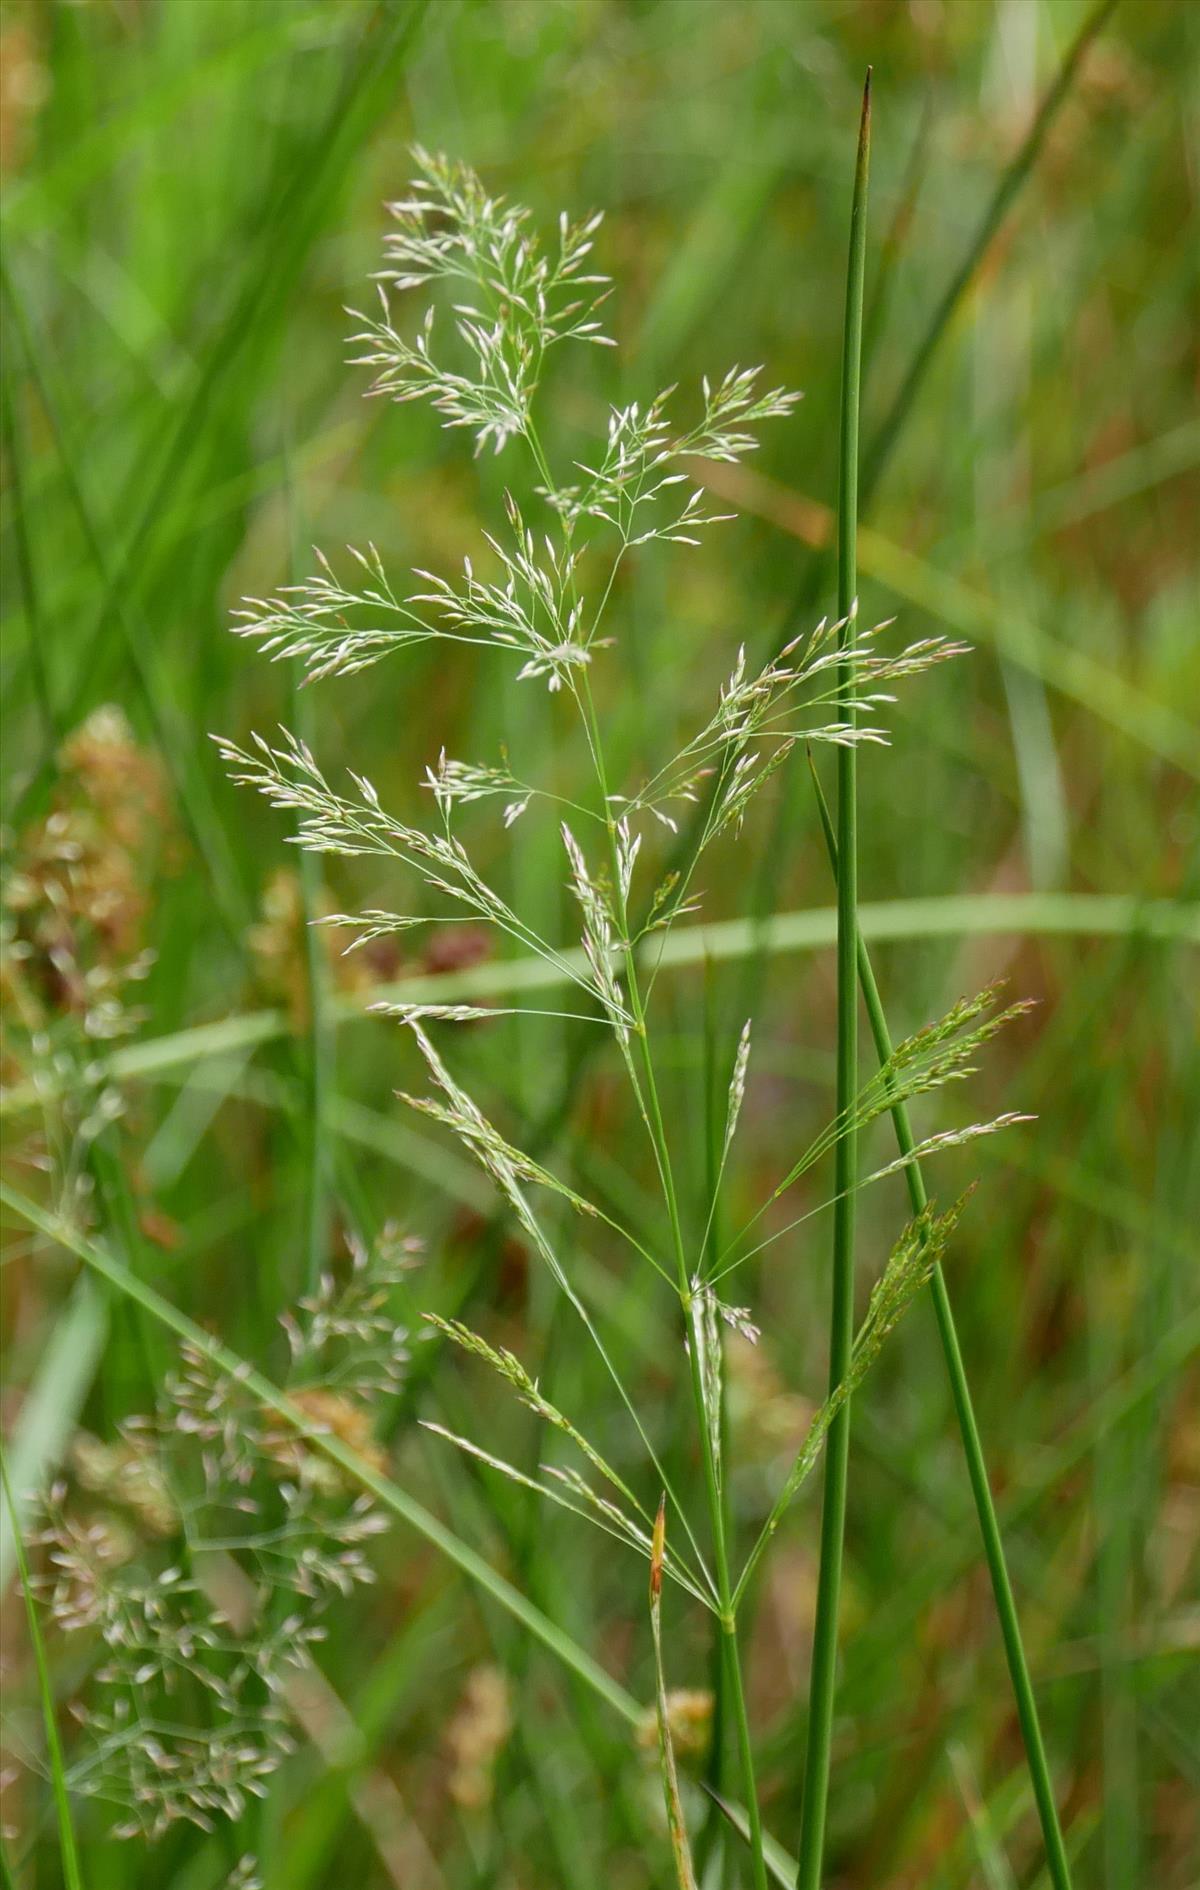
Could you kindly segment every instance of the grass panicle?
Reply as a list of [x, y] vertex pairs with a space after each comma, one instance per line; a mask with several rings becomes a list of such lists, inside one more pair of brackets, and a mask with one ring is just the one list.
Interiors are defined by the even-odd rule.
[[[605, 448], [580, 466], [582, 486], [556, 478], [538, 432], [544, 357], [558, 340], [600, 340], [590, 295], [560, 303], [598, 224], [561, 222], [557, 251], [540, 245], [525, 210], [494, 197], [465, 169], [419, 154], [422, 180], [400, 207], [387, 276], [398, 290], [425, 288], [451, 275], [477, 298], [455, 306], [460, 365], [435, 348], [432, 304], [413, 343], [402, 341], [389, 315], [365, 329], [375, 391], [403, 403], [427, 397], [447, 427], [472, 426], [478, 448], [523, 444], [547, 513], [536, 530], [510, 495], [502, 531], [485, 533], [481, 567], [468, 555], [458, 582], [419, 569], [421, 589], [402, 597], [375, 550], [356, 556], [369, 584], [355, 592], [338, 584], [327, 561], [306, 585], [243, 606], [234, 628], [319, 676], [355, 671], [393, 648], [442, 637], [507, 655], [518, 682], [539, 679], [571, 705], [594, 772], [593, 792], [556, 819], [581, 935], [581, 962], [487, 884], [454, 826], [460, 808], [499, 798], [504, 830], [554, 797], [511, 769], [441, 758], [426, 777], [442, 830], [431, 833], [387, 812], [372, 782], [354, 773], [352, 797], [333, 789], [306, 742], [285, 730], [281, 744], [217, 742], [233, 776], [300, 818], [297, 840], [316, 852], [382, 858], [438, 902], [450, 901], [571, 979], [608, 1025], [657, 1174], [669, 1261], [660, 1263], [631, 1232], [628, 1237], [676, 1296], [706, 1492], [708, 1549], [668, 1479], [596, 1321], [527, 1188], [549, 1189], [595, 1219], [596, 1206], [508, 1141], [451, 1073], [428, 1028], [477, 1018], [473, 1005], [394, 1006], [418, 1046], [441, 1096], [406, 1101], [455, 1135], [489, 1175], [585, 1328], [692, 1548], [688, 1560], [668, 1559], [635, 1490], [540, 1391], [515, 1358], [455, 1321], [434, 1322], [443, 1335], [489, 1362], [539, 1417], [573, 1441], [620, 1502], [561, 1465], [533, 1476], [437, 1421], [426, 1426], [511, 1483], [574, 1511], [650, 1556], [655, 1581], [668, 1571], [717, 1614], [723, 1699], [735, 1734], [756, 1890], [768, 1879], [739, 1639], [725, 1451], [724, 1354], [726, 1329], [756, 1337], [752, 1309], [727, 1304], [704, 1269], [748, 1078], [750, 1024], [734, 1046], [723, 1142], [699, 1246], [693, 1246], [662, 1094], [650, 1008], [655, 986], [639, 963], [635, 899], [654, 827], [678, 830], [672, 807], [704, 798], [705, 815], [690, 868], [650, 901], [651, 928], [662, 935], [696, 902], [691, 883], [699, 857], [722, 837], [736, 840], [753, 803], [801, 738], [837, 751], [841, 857], [854, 860], [856, 748], [887, 737], [875, 717], [894, 700], [891, 687], [961, 653], [961, 646], [933, 636], [893, 653], [858, 626], [854, 574], [857, 414], [869, 111], [867, 91], [853, 216], [844, 375], [839, 612], [755, 674], [741, 652], [712, 718], [634, 790], [616, 792], [591, 682], [597, 658], [612, 662], [606, 615], [621, 562], [657, 542], [688, 546], [718, 518], [703, 511], [699, 485], [677, 498], [689, 461], [738, 462], [754, 446], [758, 423], [788, 415], [794, 396], [759, 389], [758, 370], [735, 369], [702, 387], [702, 418], [675, 433], [667, 393], [610, 413]], [[830, 1398], [759, 1542], [765, 1544], [824, 1441], [829, 1439], [808, 1794], [813, 1827], [801, 1847], [819, 1875], [850, 1395], [927, 1270], [947, 1221], [922, 1220], [886, 1268], [857, 1348], [851, 1343], [856, 1134], [901, 1088], [913, 1096], [959, 1077], [1001, 1020], [984, 1019], [990, 992], [900, 1048], [894, 1066], [859, 1095], [854, 1031], [857, 912], [853, 872], [839, 875], [838, 1089], [835, 1122], [761, 1209], [831, 1147], [834, 1157], [835, 1286]], [[422, 914], [369, 910], [355, 925], [360, 943], [412, 928]], [[1007, 1119], [940, 1134], [930, 1152], [1003, 1126]], [[673, 1829], [682, 1817], [672, 1763], [664, 1772]]]
[[[540, 679], [572, 705], [595, 773], [593, 793], [558, 821], [568, 884], [582, 929], [582, 968], [481, 877], [453, 824], [460, 808], [498, 797], [505, 830], [547, 797], [506, 762], [502, 769], [442, 757], [426, 778], [442, 828], [432, 834], [388, 813], [371, 781], [354, 774], [352, 797], [332, 788], [306, 742], [284, 730], [281, 745], [217, 743], [235, 779], [258, 788], [276, 808], [300, 815], [298, 842], [315, 851], [382, 858], [440, 902], [449, 900], [571, 978], [607, 1021], [658, 1176], [670, 1264], [648, 1259], [677, 1295], [707, 1498], [710, 1563], [668, 1479], [666, 1497], [690, 1540], [695, 1564], [657, 1561], [718, 1614], [723, 1688], [737, 1742], [755, 1885], [764, 1890], [767, 1872], [737, 1628], [730, 1514], [725, 1501], [724, 1332], [756, 1333], [751, 1309], [729, 1305], [704, 1276], [705, 1257], [748, 1080], [750, 1024], [734, 1047], [723, 1143], [698, 1250], [691, 1243], [661, 1091], [650, 1014], [654, 978], [644, 980], [633, 913], [648, 834], [678, 827], [670, 808], [705, 796], [706, 815], [690, 870], [649, 906], [659, 935], [695, 904], [691, 883], [699, 855], [724, 836], [736, 838], [753, 803], [802, 737], [838, 751], [848, 857], [853, 850], [853, 755], [859, 742], [886, 739], [874, 717], [894, 699], [890, 688], [961, 652], [937, 636], [892, 653], [858, 626], [852, 562], [843, 573], [838, 621], [793, 642], [757, 674], [741, 653], [710, 721], [631, 792], [615, 792], [590, 677], [597, 658], [611, 659], [605, 616], [621, 561], [657, 542], [691, 546], [698, 528], [719, 522], [702, 510], [699, 486], [677, 499], [692, 461], [738, 462], [753, 447], [759, 423], [788, 415], [794, 399], [777, 388], [761, 394], [757, 370], [735, 369], [702, 387], [701, 419], [674, 432], [667, 394], [610, 413], [605, 448], [581, 466], [583, 486], [555, 478], [536, 418], [543, 357], [557, 340], [597, 338], [589, 301], [555, 303], [597, 225], [561, 223], [556, 264], [521, 208], [493, 198], [462, 168], [420, 156], [422, 182], [400, 208], [401, 234], [391, 245], [395, 288], [426, 288], [449, 274], [472, 285], [477, 301], [456, 305], [461, 367], [435, 351], [431, 310], [413, 343], [402, 343], [389, 315], [370, 329], [369, 364], [381, 370], [371, 390], [404, 402], [427, 397], [448, 427], [473, 426], [479, 447], [524, 444], [549, 516], [536, 531], [510, 496], [503, 531], [484, 533], [489, 575], [468, 556], [459, 582], [418, 570], [421, 589], [402, 598], [374, 549], [356, 559], [369, 581], [359, 592], [341, 587], [327, 562], [307, 585], [243, 606], [234, 628], [305, 664], [311, 677], [350, 671], [419, 639], [475, 643], [516, 661], [515, 681]], [[495, 1182], [593, 1342], [657, 1475], [662, 1467], [595, 1322], [526, 1189], [549, 1188], [589, 1215], [594, 1205], [511, 1144], [453, 1076], [425, 1026], [475, 1019], [476, 1006], [398, 1006], [441, 1095], [408, 1101], [456, 1135]], [[654, 1557], [645, 1504], [530, 1380], [513, 1355], [445, 1320], [441, 1332], [488, 1361], [543, 1420], [572, 1439], [622, 1502], [595, 1492], [578, 1471], [551, 1466], [540, 1480], [437, 1422], [429, 1427], [510, 1481], [574, 1510]], [[857, 1097], [851, 1006], [840, 999], [838, 1115], [810, 1159], [834, 1148], [839, 1329], [848, 1317], [857, 1121], [869, 1120], [886, 1088]], [[904, 1051], [893, 1078], [917, 1094], [965, 1071], [967, 1055], [985, 1039], [979, 1003]], [[835, 1403], [812, 1443], [831, 1433], [840, 1459], [852, 1362], [848, 1326], [833, 1355]], [[862, 205], [856, 198], [851, 320], [861, 321]], [[393, 921], [373, 908], [356, 924], [360, 941], [386, 937]], [[848, 402], [857, 421], [857, 338], [847, 344]], [[843, 510], [852, 506], [853, 439], [844, 447]], [[882, 1337], [889, 1322], [873, 1312], [865, 1332]], [[839, 937], [856, 917], [843, 892]], [[416, 909], [393, 920], [403, 931], [421, 919]], [[865, 1339], [857, 1357], [863, 1371], [876, 1350]], [[853, 515], [842, 536], [852, 556]]]

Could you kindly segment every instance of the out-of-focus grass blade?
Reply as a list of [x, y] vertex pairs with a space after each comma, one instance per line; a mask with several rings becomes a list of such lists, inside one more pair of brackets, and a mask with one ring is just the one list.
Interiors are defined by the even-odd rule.
[[[299, 875], [303, 910], [308, 1019], [306, 1123], [308, 1139], [306, 1167], [308, 1192], [306, 1226], [308, 1292], [314, 1292], [327, 1259], [330, 1180], [329, 1135], [329, 1098], [334, 1068], [335, 1026], [330, 1011], [330, 979], [319, 923], [322, 907], [322, 858], [308, 849], [299, 849]], [[296, 680], [293, 684], [293, 726], [302, 741], [316, 741], [312, 695]]]
[[43, 724], [43, 738], [48, 749], [56, 746], [60, 731], [46, 658], [44, 629], [37, 578], [29, 535], [28, 499], [24, 489], [23, 455], [24, 449], [13, 401], [9, 375], [5, 372], [0, 389], [0, 419], [3, 425], [3, 438], [12, 497], [12, 522], [17, 571], [24, 604], [25, 634], [35, 694]]
[[[1048, 893], [959, 895], [868, 903], [859, 907], [860, 932], [871, 943], [986, 937], [1132, 937], [1161, 942], [1200, 942], [1200, 901], [1145, 899], [1132, 895]], [[584, 955], [577, 949], [558, 954], [562, 970], [540, 958], [500, 960], [454, 972], [422, 975], [380, 986], [362, 996], [336, 998], [329, 1008], [338, 1023], [378, 1021], [369, 1008], [374, 1002], [461, 1002], [543, 991], [564, 982], [567, 967], [586, 969]], [[656, 962], [667, 968], [687, 969], [706, 962], [737, 962], [760, 951], [781, 955], [825, 949], [835, 941], [836, 915], [834, 908], [813, 908], [751, 921], [733, 920], [682, 928], [666, 936]], [[292, 1027], [282, 1010], [268, 1009], [243, 1014], [128, 1046], [99, 1061], [104, 1074], [116, 1082], [147, 1078], [210, 1058], [218, 1059], [286, 1037]], [[49, 1071], [40, 1086], [17, 1085], [0, 1095], [0, 1119], [62, 1092]]]
[[1037, 161], [1051, 127], [1074, 84], [1081, 61], [1114, 10], [1118, 0], [1099, 0], [1084, 22], [1067, 53], [1020, 146], [999, 181], [960, 264], [934, 310], [904, 378], [879, 429], [864, 456], [862, 478], [863, 495], [873, 492], [888, 462], [919, 393], [932, 360], [958, 308]]
[[[1152, 701], [1095, 658], [1046, 635], [1039, 626], [866, 526], [859, 526], [858, 557], [860, 569], [910, 603], [975, 642], [982, 643], [1191, 776], [1200, 779], [1200, 748], [1194, 726], [1167, 706]], [[814, 547], [828, 544], [833, 516], [826, 506], [794, 493], [761, 473], [741, 467], [711, 466], [700, 475], [705, 487]]]
[[[212, 1122], [227, 1100], [247, 1101], [263, 1109], [280, 1111], [300, 1122], [305, 1093], [299, 1081], [265, 1069], [247, 1070], [247, 1051], [224, 1058], [198, 1059], [179, 1089], [178, 1097], [146, 1151], [142, 1170], [154, 1190], [172, 1187], [195, 1157]], [[327, 1100], [330, 1133], [352, 1148], [369, 1150], [412, 1173], [447, 1197], [477, 1212], [486, 1213], [496, 1202], [492, 1188], [477, 1168], [401, 1120], [334, 1093]]]
[[672, 246], [667, 264], [647, 308], [639, 343], [639, 357], [651, 375], [678, 358], [707, 302], [722, 294], [722, 287], [735, 273], [739, 247], [750, 240], [789, 155], [780, 141], [772, 147], [739, 148], [731, 151], [709, 190]]
[[[51, 390], [11, 271], [3, 268], [3, 286], [22, 345], [24, 361], [53, 438], [66, 487], [86, 545], [101, 582], [112, 601], [112, 619], [119, 627], [132, 673], [162, 759], [175, 786], [178, 803], [212, 883], [219, 908], [233, 938], [239, 941], [249, 916], [240, 893], [236, 870], [205, 779], [196, 763], [194, 742], [173, 707], [149, 630], [129, 604], [126, 592], [117, 584], [105, 544], [106, 535], [97, 520], [59, 418], [58, 403]], [[83, 665], [66, 720], [69, 727], [75, 719], [75, 704], [91, 680], [89, 665]]]
[[[200, 363], [188, 398], [178, 403], [156, 474], [140, 503], [123, 497], [120, 510], [137, 514], [120, 556], [112, 562], [96, 622], [98, 639], [153, 567], [163, 519], [188, 467], [203, 460], [202, 439], [220, 429], [226, 402], [248, 387], [252, 360], [261, 379], [267, 354], [278, 340], [303, 263], [324, 224], [352, 160], [390, 102], [409, 47], [428, 10], [428, 0], [411, 0], [402, 11], [389, 4], [376, 7], [355, 40], [362, 48], [321, 125], [312, 132], [306, 152], [298, 153], [275, 207], [264, 246], [246, 259], [240, 287], [231, 295], [227, 320], [218, 324], [212, 344]], [[90, 663], [82, 666], [60, 720], [72, 727], [85, 701], [104, 678], [102, 643], [97, 644]], [[16, 825], [45, 789], [49, 771], [43, 767], [24, 791], [10, 817]]]
[[[1003, 510], [987, 521], [987, 552], [989, 560], [1007, 554], [1026, 556], [1031, 536], [1049, 535], [1085, 522], [1193, 469], [1200, 463], [1200, 420], [1192, 420], [1134, 447]], [[941, 550], [960, 544], [960, 536], [953, 533], [948, 541], [941, 541]]]
[[1016, 1882], [993, 1825], [987, 1806], [983, 1803], [969, 1758], [961, 1744], [955, 1743], [948, 1748], [947, 1755], [959, 1794], [968, 1817], [976, 1853], [987, 1890], [1016, 1890]]
[[267, 62], [275, 53], [313, 45], [318, 38], [328, 38], [330, 13], [325, 4], [308, 9], [288, 9], [261, 15], [258, 23], [205, 56], [194, 59], [150, 88], [138, 81], [127, 104], [100, 122], [81, 128], [72, 142], [54, 153], [33, 176], [18, 176], [6, 184], [0, 211], [7, 236], [38, 229], [51, 214], [61, 216], [70, 197], [93, 182], [98, 174], [128, 152], [142, 133], [177, 116], [199, 93], [227, 86]]
[[446, 1593], [430, 1604], [409, 1611], [389, 1644], [374, 1661], [366, 1679], [349, 1704], [357, 1741], [339, 1762], [328, 1767], [324, 1781], [308, 1792], [285, 1820], [279, 1875], [289, 1890], [309, 1890], [331, 1871], [347, 1790], [354, 1773], [376, 1759], [390, 1734], [398, 1698], [418, 1697], [429, 1676], [432, 1615], [445, 1633], [453, 1624]]
[[173, 1103], [146, 1144], [140, 1164], [147, 1185], [157, 1193], [175, 1185], [191, 1163], [213, 1121], [228, 1097], [244, 1092], [239, 1088], [254, 1046], [245, 1046], [226, 1057], [199, 1061], [180, 1086]]
[[[22, 1403], [8, 1449], [13, 1505], [20, 1526], [28, 1492], [38, 1489], [60, 1463], [92, 1381], [104, 1344], [109, 1319], [102, 1297], [91, 1280], [83, 1276], [77, 1283], [63, 1311], [59, 1314], [34, 1379]], [[6, 1591], [13, 1567], [15, 1540], [7, 1507], [0, 1516], [0, 1595]]]
[[637, 1702], [589, 1654], [420, 1503], [329, 1432], [321, 1430], [282, 1390], [143, 1281], [120, 1260], [1, 1181], [0, 1201], [22, 1221], [74, 1255], [161, 1324], [192, 1345], [221, 1371], [235, 1378], [317, 1450], [327, 1456], [390, 1511], [425, 1538], [539, 1640], [630, 1725], [640, 1724], [641, 1710]]

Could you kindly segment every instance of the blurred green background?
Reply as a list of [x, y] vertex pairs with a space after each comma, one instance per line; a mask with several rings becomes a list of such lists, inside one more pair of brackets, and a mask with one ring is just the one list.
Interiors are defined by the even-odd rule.
[[[861, 763], [862, 899], [943, 903], [883, 914], [876, 966], [897, 1033], [998, 975], [1040, 1006], [971, 1086], [970, 1115], [1021, 1108], [1037, 1122], [947, 1160], [941, 1190], [981, 1177], [949, 1270], [1080, 1885], [1185, 1890], [1198, 1874], [1200, 1434], [1195, 1395], [1200, 1039], [1197, 1027], [1197, 175], [1197, 6], [1125, 0], [1080, 60], [1026, 178], [1013, 162], [1087, 12], [1071, 0], [320, 0], [5, 0], [0, 35], [4, 215], [3, 654], [6, 915], [5, 1150], [16, 1187], [74, 1212], [172, 1300], [270, 1371], [281, 1364], [277, 1317], [345, 1241], [394, 1220], [428, 1242], [409, 1306], [453, 1311], [518, 1352], [568, 1410], [611, 1412], [611, 1394], [477, 1174], [392, 1092], [420, 1082], [398, 1032], [356, 1016], [362, 984], [470, 963], [488, 942], [437, 928], [406, 954], [341, 961], [304, 916], [396, 900], [378, 872], [296, 858], [279, 819], [225, 782], [207, 734], [300, 726], [330, 769], [357, 767], [407, 816], [436, 751], [489, 760], [505, 742], [531, 776], [559, 738], [550, 700], [439, 644], [304, 694], [226, 630], [231, 607], [309, 569], [309, 547], [374, 541], [392, 572], [457, 565], [523, 469], [486, 459], [420, 409], [367, 402], [343, 344], [416, 142], [465, 160], [543, 219], [599, 207], [615, 350], [563, 368], [542, 431], [562, 454], [616, 402], [752, 360], [807, 397], [722, 491], [741, 515], [695, 553], [646, 559], [624, 578], [600, 709], [626, 773], [707, 707], [743, 640], [756, 652], [832, 607], [829, 536], [849, 175], [863, 67], [875, 68], [861, 596], [864, 619], [965, 637], [976, 650], [904, 691], [891, 745]], [[398, 1525], [378, 1546], [379, 1583], [331, 1611], [320, 1664], [345, 1713], [300, 1748], [234, 1829], [115, 1841], [99, 1804], [79, 1811], [88, 1886], [210, 1890], [251, 1850], [269, 1887], [663, 1885], [671, 1879], [651, 1754], [429, 1547]], [[935, 1333], [918, 1306], [856, 1404], [829, 1881], [849, 1887], [1038, 1884], [1036, 1820]], [[652, 1698], [641, 1567], [420, 1433], [417, 1416], [471, 1431], [531, 1467], [541, 1440], [493, 1382], [435, 1346], [417, 1346], [409, 1389], [378, 1416], [395, 1474], [644, 1700]], [[834, 965], [824, 946], [663, 975], [672, 1116], [701, 1187], [707, 1053], [754, 1011], [757, 1050], [736, 1199], [750, 1206], [831, 1110]], [[13, 1217], [6, 1221], [4, 1426], [16, 1468], [43, 1470], [151, 1401], [170, 1352]], [[647, 1168], [607, 1053], [584, 1068], [565, 1026], [497, 1022], [455, 1038], [446, 1052], [508, 1127], [654, 1235]], [[764, 1340], [731, 1362], [736, 1516], [754, 1523], [823, 1373], [828, 1238], [821, 1220], [745, 1278]], [[794, 1849], [820, 1499], [806, 1495], [783, 1532], [754, 1617], [751, 1676], [768, 1826]], [[797, 764], [704, 881], [705, 917], [829, 908], [833, 899], [805, 770]], [[579, 1260], [656, 1435], [685, 1485], [698, 1478], [672, 1394], [670, 1298], [594, 1239]], [[22, 1612], [8, 1589], [3, 1645], [15, 1767], [3, 1793], [9, 1862], [22, 1886], [61, 1882]], [[472, 829], [481, 863], [556, 936], [569, 936], [552, 823]], [[674, 1607], [671, 1680], [707, 1685], [704, 1625]], [[904, 1213], [892, 1183], [864, 1203], [864, 1278]], [[49, 1639], [63, 1708], [85, 1687], [96, 1649]], [[970, 896], [1029, 897], [984, 924]], [[967, 1119], [955, 1097], [921, 1126]], [[938, 306], [970, 265], [928, 352]]]

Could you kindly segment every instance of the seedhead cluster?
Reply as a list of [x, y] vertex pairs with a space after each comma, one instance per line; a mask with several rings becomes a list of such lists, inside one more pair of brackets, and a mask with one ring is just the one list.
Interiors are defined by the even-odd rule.
[[[243, 1378], [220, 1369], [206, 1352], [186, 1342], [152, 1414], [127, 1420], [111, 1446], [80, 1432], [71, 1451], [70, 1475], [48, 1494], [37, 1539], [47, 1571], [41, 1585], [57, 1629], [98, 1649], [85, 1694], [72, 1708], [85, 1737], [69, 1778], [72, 1789], [115, 1809], [114, 1834], [156, 1839], [181, 1819], [208, 1831], [221, 1819], [238, 1820], [295, 1745], [292, 1688], [324, 1639], [329, 1608], [375, 1578], [369, 1550], [387, 1522], [374, 1503], [273, 1409], [264, 1408]], [[389, 1231], [373, 1251], [354, 1242], [348, 1265], [323, 1276], [316, 1290], [280, 1317], [291, 1363], [283, 1380], [291, 1403], [312, 1431], [333, 1435], [379, 1470], [384, 1457], [373, 1439], [374, 1401], [401, 1386], [408, 1354], [408, 1330], [396, 1318], [396, 1291], [420, 1255], [416, 1242]], [[254, 1882], [248, 1860], [233, 1882]]]
[[157, 866], [171, 864], [179, 846], [168, 811], [167, 785], [159, 761], [139, 744], [122, 711], [108, 704], [96, 710], [62, 742], [57, 755], [58, 781], [50, 811], [15, 835], [4, 835], [3, 892], [0, 898], [0, 992], [4, 997], [0, 1073], [5, 1089], [31, 1088], [43, 1116], [41, 1131], [9, 1154], [51, 1177], [61, 1205], [84, 1225], [91, 1219], [89, 1150], [123, 1112], [123, 1098], [105, 1068], [107, 1054], [143, 1021], [142, 988], [155, 962], [147, 943], [150, 886]]

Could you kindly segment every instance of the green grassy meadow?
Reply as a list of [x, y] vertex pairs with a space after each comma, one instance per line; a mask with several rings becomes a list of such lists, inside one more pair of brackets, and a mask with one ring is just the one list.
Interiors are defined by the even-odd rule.
[[[392, 863], [287, 845], [296, 823], [227, 779], [213, 733], [242, 745], [279, 724], [311, 744], [331, 780], [368, 776], [389, 808], [416, 825], [441, 749], [582, 794], [588, 747], [568, 709], [511, 664], [445, 640], [413, 645], [360, 673], [303, 686], [298, 664], [229, 634], [230, 611], [372, 545], [403, 595], [412, 568], [454, 574], [512, 495], [535, 521], [547, 509], [517, 448], [479, 455], [425, 404], [366, 399], [346, 307], [364, 309], [414, 144], [462, 161], [539, 222], [603, 210], [594, 261], [615, 283], [602, 313], [615, 347], [554, 357], [540, 438], [558, 466], [607, 416], [739, 363], [804, 394], [759, 452], [705, 468], [714, 510], [735, 517], [621, 564], [591, 670], [611, 779], [636, 780], [709, 712], [743, 645], [764, 663], [786, 639], [832, 614], [847, 233], [863, 70], [873, 67], [858, 546], [859, 620], [972, 653], [900, 683], [889, 743], [857, 751], [859, 919], [895, 1038], [991, 982], [1037, 1003], [979, 1056], [971, 1081], [916, 1099], [919, 1136], [1013, 1111], [1031, 1119], [952, 1149], [926, 1171], [940, 1208], [977, 1183], [944, 1262], [1076, 1890], [1189, 1890], [1200, 1876], [1200, 638], [1197, 557], [1197, 6], [1121, 0], [1072, 53], [1091, 10], [1074, 0], [1, 0], [0, 183], [3, 227], [3, 1884], [16, 1890], [657, 1890], [675, 1883], [656, 1734], [646, 1564], [427, 1426], [471, 1439], [533, 1482], [567, 1450], [491, 1372], [422, 1317], [459, 1320], [520, 1362], [654, 1512], [660, 1496], [612, 1380], [502, 1192], [440, 1123], [397, 1096], [428, 1087], [409, 1033], [366, 1007], [385, 992], [506, 1013], [427, 1026], [438, 1053], [506, 1137], [668, 1260], [654, 1152], [624, 1085], [620, 1055], [574, 1013], [575, 988], [513, 940], [470, 921], [388, 933], [345, 956], [338, 928], [309, 922], [369, 908], [406, 909]], [[920, 1295], [853, 1399], [823, 1882], [829, 1890], [1053, 1890], [945, 1365], [928, 1295]], [[836, 889], [802, 745], [701, 867], [651, 984], [658, 1083], [687, 1236], [713, 1253], [822, 1131], [833, 1111], [837, 1050]], [[727, 1525], [740, 1565], [828, 1382], [832, 1159], [807, 1172], [731, 1282], [761, 1338], [726, 1333], [722, 1400]], [[799, 1841], [821, 1527], [820, 1469], [782, 1523], [739, 1625], [771, 1881], [792, 1882]], [[573, 1287], [705, 1545], [704, 1457], [689, 1404], [678, 1299], [606, 1223], [538, 1196]], [[703, 1789], [742, 1799], [726, 1680], [710, 1618], [669, 1585], [662, 1641], [687, 1826], [701, 1890], [752, 1885], [750, 1853]], [[579, 945], [556, 819], [466, 806], [460, 828], [490, 885], [566, 952]], [[94, 1594], [163, 1573], [197, 1587], [220, 1647], [185, 1627], [167, 1670], [145, 1665]], [[333, 1332], [338, 1376], [306, 1379], [324, 1295], [382, 1253], [389, 1267], [388, 1336]], [[859, 1310], [910, 1212], [894, 1173], [858, 1198]], [[706, 1223], [730, 1073], [743, 1021], [754, 1018], [739, 1134], [713, 1223]], [[247, 1544], [236, 1492], [301, 1490], [286, 1525]], [[68, 1543], [86, 1593], [77, 1623], [51, 1604]], [[860, 1165], [894, 1155], [885, 1116], [858, 1137]], [[647, 826], [643, 866], [665, 871], [679, 840]], [[365, 1490], [388, 1525], [359, 1542], [353, 1505]], [[258, 1792], [238, 1785], [257, 1740], [270, 1750]]]

